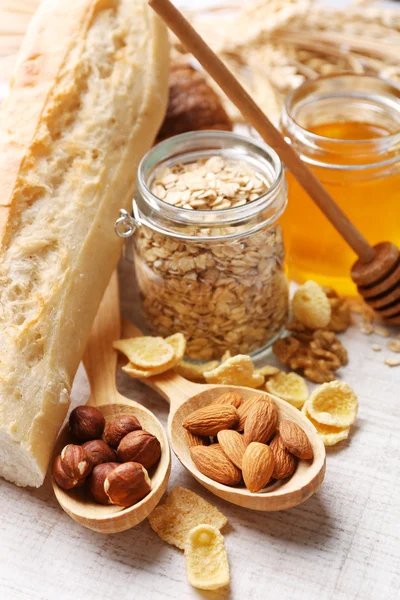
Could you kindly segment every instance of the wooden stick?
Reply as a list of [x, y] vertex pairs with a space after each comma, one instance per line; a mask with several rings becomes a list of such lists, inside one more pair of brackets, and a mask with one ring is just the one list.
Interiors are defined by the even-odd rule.
[[277, 153], [282, 161], [343, 238], [359, 257], [362, 262], [368, 263], [374, 259], [375, 251], [355, 227], [294, 150], [284, 139], [283, 135], [277, 130], [233, 75], [184, 17], [173, 5], [169, 0], [149, 0], [149, 4], [159, 15], [180, 40], [187, 50], [191, 52], [241, 112], [245, 118], [256, 130], [260, 135]]

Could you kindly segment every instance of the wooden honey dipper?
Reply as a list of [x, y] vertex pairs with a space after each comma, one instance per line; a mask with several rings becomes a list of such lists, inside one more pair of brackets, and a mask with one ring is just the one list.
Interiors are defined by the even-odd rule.
[[351, 271], [351, 276], [361, 295], [367, 303], [389, 325], [400, 325], [400, 250], [391, 242], [382, 242], [374, 246], [370, 245], [328, 193], [312, 172], [302, 161], [294, 149], [285, 140], [282, 134], [273, 125], [235, 77], [173, 4], [168, 0], [149, 0], [149, 4], [159, 15], [187, 49], [199, 62], [241, 112], [245, 118], [268, 144], [276, 151], [282, 161], [358, 257]]

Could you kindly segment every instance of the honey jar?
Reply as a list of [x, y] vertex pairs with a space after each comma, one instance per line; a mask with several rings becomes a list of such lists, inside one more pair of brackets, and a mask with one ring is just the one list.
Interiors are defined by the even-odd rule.
[[[282, 128], [285, 136], [347, 215], [372, 245], [386, 239], [400, 246], [400, 88], [390, 82], [374, 77], [352, 74], [339, 74], [308, 81], [288, 95], [282, 115]], [[356, 289], [350, 278], [350, 270], [356, 256], [294, 178], [288, 173], [289, 202], [282, 223], [290, 251], [288, 255], [289, 276], [300, 283], [312, 278], [322, 285], [333, 287], [342, 294], [353, 295]]]

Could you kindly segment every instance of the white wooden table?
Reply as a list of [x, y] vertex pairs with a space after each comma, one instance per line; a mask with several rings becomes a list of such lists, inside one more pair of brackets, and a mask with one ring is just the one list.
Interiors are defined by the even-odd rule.
[[[0, 598], [7, 600], [149, 600], [165, 598], [191, 599], [200, 597], [263, 600], [267, 597], [283, 600], [394, 600], [400, 597], [400, 479], [399, 458], [400, 414], [400, 368], [390, 368], [382, 363], [389, 351], [373, 352], [370, 345], [375, 342], [385, 347], [387, 340], [376, 336], [366, 336], [354, 327], [342, 336], [350, 354], [350, 363], [342, 372], [342, 378], [355, 388], [360, 400], [359, 414], [350, 439], [328, 451], [326, 478], [320, 490], [307, 502], [291, 510], [275, 513], [252, 512], [229, 504], [213, 496], [198, 484], [174, 458], [169, 487], [179, 484], [195, 491], [218, 506], [230, 519], [225, 535], [231, 570], [232, 581], [230, 591], [224, 595], [195, 591], [186, 581], [184, 558], [181, 551], [162, 542], [146, 522], [127, 532], [106, 536], [84, 529], [69, 518], [57, 505], [49, 481], [39, 490], [20, 489], [5, 481], [0, 481]], [[119, 386], [122, 393], [143, 403], [166, 425], [167, 404], [154, 392], [120, 373]], [[122, 313], [131, 319], [134, 294], [129, 264], [122, 262], [120, 272], [124, 290], [122, 296]], [[85, 403], [88, 394], [88, 387], [84, 372], [80, 370], [74, 387], [73, 404]]]
[[[57, 505], [49, 481], [39, 490], [20, 489], [5, 481], [0, 480], [0, 599], [8, 600], [137, 600], [209, 598], [303, 600], [392, 600], [400, 598], [400, 472], [399, 463], [400, 413], [400, 367], [391, 369], [382, 362], [389, 351], [373, 352], [370, 345], [375, 342], [385, 347], [387, 340], [373, 336], [366, 337], [355, 327], [342, 336], [351, 356], [349, 366], [341, 370], [342, 378], [356, 389], [360, 403], [359, 415], [349, 440], [328, 451], [326, 478], [320, 490], [306, 503], [288, 511], [275, 513], [252, 512], [229, 504], [213, 496], [196, 482], [174, 458], [169, 488], [179, 485], [192, 489], [219, 507], [230, 519], [225, 534], [232, 579], [230, 590], [224, 594], [200, 592], [190, 587], [186, 579], [184, 557], [179, 550], [162, 542], [146, 522], [127, 532], [106, 537], [82, 528], [69, 518]], [[122, 393], [143, 403], [166, 425], [167, 405], [157, 394], [125, 376], [119, 375], [119, 387]], [[133, 290], [129, 264], [122, 262], [120, 272], [123, 284], [122, 307], [125, 316], [133, 318]], [[89, 390], [82, 368], [78, 373], [73, 392], [73, 405], [85, 403]]]

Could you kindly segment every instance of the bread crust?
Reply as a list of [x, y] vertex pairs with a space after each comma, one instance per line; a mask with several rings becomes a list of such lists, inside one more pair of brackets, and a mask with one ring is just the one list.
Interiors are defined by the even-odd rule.
[[68, 409], [70, 389], [96, 312], [121, 250], [121, 242], [114, 232], [114, 223], [120, 207], [130, 208], [137, 164], [154, 139], [165, 112], [168, 88], [168, 43], [166, 30], [144, 0], [45, 0], [33, 18], [21, 49], [0, 123], [0, 176], [2, 180], [0, 209], [0, 475], [20, 485], [40, 486], [43, 481], [56, 436]]

